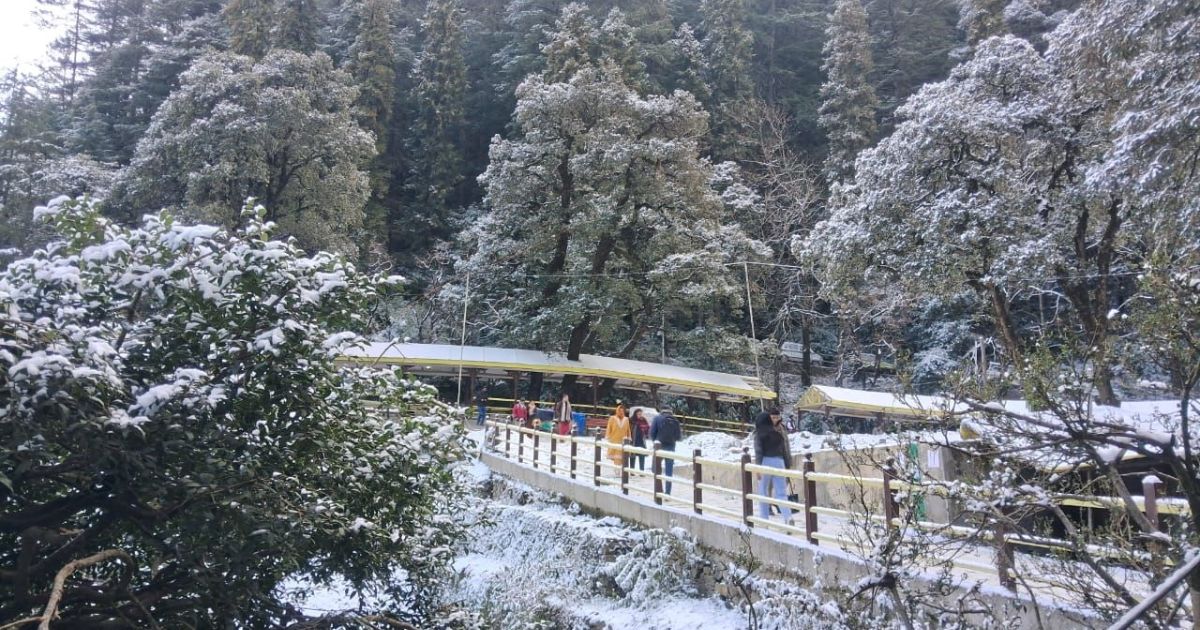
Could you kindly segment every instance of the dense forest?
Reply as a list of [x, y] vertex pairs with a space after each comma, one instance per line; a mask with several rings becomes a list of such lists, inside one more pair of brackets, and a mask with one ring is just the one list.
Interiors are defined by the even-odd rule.
[[[248, 197], [304, 249], [339, 252], [367, 269], [395, 271], [407, 277], [406, 296], [385, 309], [391, 335], [425, 341], [467, 342], [678, 361], [699, 367], [747, 369], [753, 359], [778, 362], [780, 342], [800, 342], [804, 383], [820, 368], [840, 382], [871, 374], [872, 358], [903, 363], [917, 390], [932, 390], [964, 363], [986, 375], [988, 362], [1014, 363], [1036, 342], [1053, 354], [1080, 338], [1102, 349], [1095, 375], [1101, 400], [1119, 398], [1121, 321], [1107, 314], [1139, 294], [1134, 271], [1152, 252], [1129, 215], [1144, 203], [1112, 193], [1107, 205], [1081, 183], [1120, 141], [1111, 124], [1129, 103], [1095, 71], [1115, 60], [1067, 59], [1077, 38], [1114, 42], [1131, 66], [1161, 41], [1090, 18], [1087, 11], [1134, 11], [1123, 3], [1056, 0], [619, 0], [579, 3], [545, 0], [41, 0], [47, 27], [61, 33], [43, 68], [14, 71], [4, 78], [0, 135], [0, 246], [27, 250], [44, 242], [31, 210], [56, 195], [89, 195], [111, 218], [128, 223], [163, 207], [184, 218], [234, 227]], [[1129, 380], [1181, 386], [1186, 375], [1131, 351]], [[972, 76], [985, 70], [1013, 78], [990, 94]], [[1076, 82], [1079, 93], [1055, 96], [1062, 79]], [[1188, 1], [1160, 10], [1188, 15]]]

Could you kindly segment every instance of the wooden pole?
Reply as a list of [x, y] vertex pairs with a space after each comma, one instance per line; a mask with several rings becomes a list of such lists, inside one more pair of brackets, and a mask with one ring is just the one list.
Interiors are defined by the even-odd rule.
[[1163, 485], [1157, 476], [1153, 475], [1147, 475], [1142, 481], [1145, 506], [1145, 516], [1152, 526], [1156, 529], [1160, 529], [1159, 516], [1159, 512], [1157, 504], [1157, 497], [1161, 490]]
[[703, 475], [702, 464], [696, 460], [701, 456], [701, 449], [694, 449], [692, 454], [693, 488], [693, 512], [697, 514], [702, 514], [702, 490], [701, 485], [703, 482]]
[[818, 530], [818, 514], [813, 511], [817, 504], [816, 481], [809, 478], [810, 473], [816, 472], [811, 453], [806, 453], [803, 465], [803, 483], [805, 504], [804, 508], [806, 537], [810, 544], [816, 545], [820, 542], [813, 536]]
[[753, 527], [753, 523], [750, 520], [753, 510], [752, 500], [748, 497], [752, 492], [753, 479], [750, 471], [746, 470], [746, 466], [750, 463], [750, 456], [747, 448], [743, 448], [743, 452], [740, 459], [740, 470], [742, 513], [744, 523], [749, 527]]
[[899, 511], [896, 500], [896, 492], [892, 487], [892, 482], [896, 480], [894, 469], [894, 460], [889, 458], [883, 468], [883, 505], [886, 527], [893, 527], [892, 520], [898, 518]]
[[468, 377], [467, 378], [467, 394], [473, 403], [474, 394], [478, 386], [477, 381], [477, 376], [478, 370], [475, 368], [471, 368], [467, 370]]
[[577, 442], [574, 437], [571, 437], [569, 444], [569, 476], [572, 480], [576, 479], [576, 475], [578, 456]]
[[629, 495], [629, 490], [628, 486], [629, 482], [629, 475], [627, 463], [626, 447], [630, 446], [630, 441], [627, 437], [622, 440], [621, 457], [621, 466], [620, 487], [623, 495]]

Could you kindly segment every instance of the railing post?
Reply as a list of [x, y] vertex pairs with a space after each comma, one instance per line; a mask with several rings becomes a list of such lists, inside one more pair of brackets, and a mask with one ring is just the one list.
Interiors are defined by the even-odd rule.
[[896, 492], [892, 487], [892, 482], [896, 480], [894, 469], [894, 460], [889, 458], [883, 468], [883, 504], [885, 523], [888, 528], [893, 526], [892, 521], [899, 517], [899, 511], [895, 496]]
[[809, 478], [809, 474], [815, 472], [815, 467], [811, 453], [806, 453], [803, 465], [803, 471], [804, 509], [806, 536], [809, 543], [815, 545], [820, 544], [814, 535], [818, 530], [818, 514], [811, 509], [816, 507], [817, 500], [816, 481]]
[[518, 464], [522, 463], [524, 446], [524, 431], [518, 431], [517, 458], [517, 462]]
[[552, 474], [557, 474], [556, 465], [556, 446], [558, 439], [551, 433], [550, 440], [549, 469]]
[[630, 445], [630, 441], [627, 437], [622, 440], [621, 457], [620, 461], [621, 463], [620, 487], [623, 495], [628, 495], [629, 493], [628, 485], [629, 481], [629, 475], [627, 463], [626, 447]]
[[600, 485], [601, 467], [601, 449], [599, 443], [599, 435], [593, 437], [594, 442], [593, 465], [593, 484], [598, 487]]
[[511, 444], [511, 425], [505, 425], [504, 452], [504, 458], [511, 458], [511, 452], [510, 448]]
[[571, 435], [569, 445], [569, 476], [573, 481], [576, 477], [577, 462], [578, 454], [577, 443], [574, 436]]
[[663, 490], [662, 473], [662, 462], [658, 455], [660, 443], [654, 440], [652, 448], [652, 467], [653, 481], [652, 486], [654, 503], [657, 505], [662, 505], [662, 501], [661, 494]]
[[539, 447], [539, 442], [540, 432], [534, 432], [532, 442], [532, 464], [534, 469], [538, 469]]
[[1161, 481], [1156, 475], [1151, 474], [1144, 477], [1142, 481], [1144, 501], [1144, 508], [1145, 516], [1155, 530], [1160, 530], [1159, 515], [1157, 503], [1157, 497], [1161, 490], [1163, 485]]
[[[1145, 516], [1156, 533], [1162, 530], [1157, 502], [1157, 498], [1163, 486], [1161, 481], [1154, 473], [1144, 476], [1142, 482], [1144, 501], [1144, 510]], [[1162, 575], [1165, 548], [1161, 541], [1153, 537], [1146, 537], [1146, 548], [1150, 556], [1155, 575]]]
[[747, 526], [752, 527], [753, 525], [749, 519], [752, 516], [753, 508], [752, 502], [748, 495], [752, 493], [753, 478], [751, 472], [745, 469], [750, 462], [750, 456], [747, 448], [743, 448], [743, 452], [740, 459], [740, 472], [742, 509], [743, 521]]
[[701, 484], [703, 481], [703, 472], [701, 463], [696, 460], [701, 456], [701, 449], [693, 449], [692, 457], [693, 485], [693, 511], [697, 514], [701, 514], [702, 494]]

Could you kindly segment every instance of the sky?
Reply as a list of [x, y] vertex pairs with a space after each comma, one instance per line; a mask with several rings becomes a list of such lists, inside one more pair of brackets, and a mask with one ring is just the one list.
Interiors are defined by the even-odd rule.
[[37, 5], [36, 0], [0, 0], [0, 69], [7, 70], [17, 65], [30, 70], [45, 57], [48, 44], [54, 37], [54, 32], [39, 29], [33, 15]]

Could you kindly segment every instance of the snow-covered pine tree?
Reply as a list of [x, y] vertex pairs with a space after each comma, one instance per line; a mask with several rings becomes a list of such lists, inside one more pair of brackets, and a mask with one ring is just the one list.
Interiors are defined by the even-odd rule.
[[635, 33], [635, 51], [644, 67], [649, 91], [659, 93], [666, 91], [673, 67], [673, 46], [671, 42], [675, 29], [668, 0], [643, 0], [628, 9], [629, 13], [627, 19]]
[[705, 56], [705, 73], [710, 92], [710, 100], [706, 105], [709, 112], [713, 155], [717, 160], [738, 159], [747, 155], [747, 144], [752, 135], [741, 111], [754, 96], [753, 74], [751, 70], [753, 47], [753, 36], [747, 26], [746, 0], [701, 0], [701, 26]]
[[370, 185], [364, 169], [375, 152], [371, 136], [355, 123], [353, 103], [356, 92], [345, 73], [334, 68], [329, 58], [321, 52], [311, 56], [287, 50], [273, 50], [258, 62], [246, 56], [218, 53], [202, 57], [183, 75], [180, 86], [158, 110], [129, 168], [123, 173], [112, 201], [116, 207], [130, 213], [134, 208], [167, 207], [223, 225], [234, 225], [244, 200], [249, 197], [271, 203], [269, 219], [278, 223], [284, 233], [297, 237], [303, 246], [353, 253]]
[[555, 24], [563, 8], [569, 3], [565, 0], [510, 0], [505, 4], [504, 29], [502, 35], [506, 42], [493, 58], [493, 63], [499, 76], [497, 83], [497, 92], [512, 98], [516, 88], [528, 75], [542, 71], [544, 60], [541, 49], [555, 30]]
[[592, 67], [598, 60], [599, 34], [595, 20], [590, 14], [586, 5], [574, 1], [564, 7], [555, 23], [555, 28], [542, 49], [542, 78], [548, 83], [559, 83], [567, 81], [582, 69]]
[[[729, 221], [724, 202], [711, 186], [716, 174], [698, 153], [706, 129], [704, 112], [692, 96], [680, 91], [668, 96], [641, 96], [627, 83], [619, 68], [603, 53], [598, 62], [577, 43], [596, 39], [594, 27], [576, 11], [566, 11], [552, 40], [545, 76], [530, 77], [519, 88], [513, 138], [493, 140], [490, 165], [482, 177], [487, 208], [460, 237], [459, 281], [442, 293], [445, 300], [459, 301], [467, 272], [472, 276], [472, 303], [485, 302], [489, 317], [477, 323], [480, 336], [489, 342], [564, 351], [573, 358], [588, 350], [628, 355], [659, 319], [681, 309], [711, 310], [721, 303], [740, 303], [743, 293], [736, 273], [724, 263], [760, 254], [760, 247]], [[569, 67], [577, 68], [567, 80], [557, 81]]]
[[271, 43], [273, 47], [289, 49], [308, 54], [316, 51], [318, 43], [318, 35], [322, 27], [322, 14], [316, 0], [277, 0], [277, 7], [271, 31]]
[[382, 201], [387, 197], [392, 180], [393, 167], [388, 162], [393, 135], [391, 131], [393, 109], [395, 104], [397, 66], [398, 62], [392, 25], [390, 0], [358, 0], [353, 7], [353, 23], [357, 29], [352, 43], [347, 50], [344, 68], [351, 76], [359, 92], [355, 104], [359, 125], [374, 135], [376, 154], [369, 169], [372, 193], [365, 210], [364, 231], [379, 243], [389, 242], [389, 212]]
[[466, 89], [466, 68], [463, 57], [462, 10], [457, 0], [434, 0], [429, 3], [421, 24], [424, 42], [413, 71], [415, 116], [410, 131], [411, 170], [406, 185], [409, 197], [392, 230], [392, 249], [428, 250], [432, 243], [451, 237], [451, 217], [462, 201], [459, 191], [462, 178], [462, 151], [464, 128], [464, 101]]
[[965, 34], [968, 45], [974, 46], [988, 37], [1003, 35], [1008, 32], [1004, 17], [1005, 10], [1010, 0], [960, 0], [960, 16], [959, 27]]
[[271, 32], [274, 21], [274, 0], [230, 0], [223, 10], [226, 25], [229, 31], [229, 50], [235, 53], [260, 59], [271, 46], [272, 39]]
[[828, 137], [828, 154], [824, 166], [825, 177], [831, 184], [852, 178], [854, 171], [854, 161], [860, 151], [871, 145], [876, 129], [876, 112], [878, 100], [869, 79], [873, 68], [870, 37], [867, 25], [867, 15], [860, 0], [837, 0], [826, 31], [827, 38], [824, 50], [825, 61], [823, 66], [827, 79], [820, 91], [822, 103], [819, 109], [819, 123]]
[[642, 53], [635, 31], [627, 21], [625, 13], [617, 8], [613, 8], [598, 29], [598, 45], [609, 53], [612, 61], [619, 67], [628, 84], [642, 93], [646, 92], [648, 85], [648, 78], [646, 74], [646, 67], [642, 59]]
[[677, 28], [671, 41], [673, 60], [672, 68], [673, 72], [671, 87], [691, 93], [700, 103], [709, 103], [711, 98], [711, 89], [706, 81], [704, 72], [705, 60], [703, 48], [690, 24], [684, 23]]

